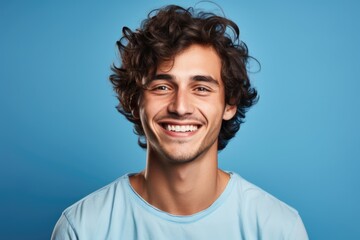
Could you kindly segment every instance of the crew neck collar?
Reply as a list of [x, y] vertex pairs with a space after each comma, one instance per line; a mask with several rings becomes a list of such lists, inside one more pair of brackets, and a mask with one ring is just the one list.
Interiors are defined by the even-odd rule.
[[207, 208], [201, 211], [191, 215], [175, 215], [161, 210], [153, 206], [142, 198], [133, 188], [130, 183], [129, 177], [135, 174], [134, 173], [126, 174], [126, 185], [127, 191], [135, 201], [137, 205], [138, 204], [147, 211], [154, 215], [155, 215], [165, 220], [175, 222], [185, 223], [189, 223], [197, 221], [208, 215], [213, 212], [222, 205], [222, 204], [228, 197], [232, 191], [231, 191], [234, 185], [234, 174], [231, 172], [226, 172], [231, 176], [224, 190], [218, 198]]

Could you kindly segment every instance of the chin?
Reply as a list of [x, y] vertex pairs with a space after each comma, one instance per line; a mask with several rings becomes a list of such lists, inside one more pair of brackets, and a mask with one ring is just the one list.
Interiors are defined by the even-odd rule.
[[184, 148], [173, 150], [174, 149], [168, 150], [164, 149], [163, 155], [165, 156], [167, 162], [176, 163], [180, 163], [178, 164], [184, 163], [188, 163], [193, 161], [197, 159], [206, 152], [206, 149], [192, 149], [192, 151], [188, 148], [190, 147], [182, 147]]

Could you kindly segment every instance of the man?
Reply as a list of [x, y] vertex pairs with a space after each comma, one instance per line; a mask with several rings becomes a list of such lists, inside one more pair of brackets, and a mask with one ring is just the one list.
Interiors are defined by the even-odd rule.
[[151, 13], [140, 28], [135, 31], [123, 27], [123, 37], [117, 42], [122, 60], [121, 67], [112, 66], [114, 73], [110, 78], [120, 102], [118, 110], [129, 120], [134, 123], [134, 128], [139, 137], [139, 145], [147, 149], [147, 163], [144, 171], [136, 174], [128, 174], [86, 197], [64, 211], [53, 232], [52, 239], [277, 239], [307, 239], [307, 235], [298, 212], [232, 172], [224, 172], [218, 168], [218, 153], [238, 131], [246, 112], [257, 100], [257, 91], [251, 86], [246, 69], [246, 64], [249, 58], [246, 45], [239, 40], [239, 29], [235, 23], [225, 18], [175, 6], [168, 6]]

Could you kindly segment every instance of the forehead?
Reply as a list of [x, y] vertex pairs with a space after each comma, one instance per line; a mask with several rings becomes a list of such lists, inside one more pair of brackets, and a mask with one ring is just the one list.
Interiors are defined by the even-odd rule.
[[220, 75], [221, 71], [221, 60], [214, 48], [210, 46], [199, 45], [197, 44], [193, 44], [179, 53], [175, 55], [172, 61], [164, 61], [160, 63], [157, 67], [157, 72], [185, 71], [190, 74], [191, 71], [204, 72], [211, 73], [215, 75]]
[[160, 62], [155, 69], [152, 70], [148, 76], [142, 79], [142, 83], [145, 85], [154, 79], [154, 77], [160, 74], [166, 74], [170, 75], [175, 79], [188, 78], [188, 79], [194, 76], [199, 75], [209, 76], [218, 81], [222, 86], [221, 71], [221, 60], [215, 49], [211, 46], [205, 45], [193, 44], [181, 51], [177, 54], [170, 60]]

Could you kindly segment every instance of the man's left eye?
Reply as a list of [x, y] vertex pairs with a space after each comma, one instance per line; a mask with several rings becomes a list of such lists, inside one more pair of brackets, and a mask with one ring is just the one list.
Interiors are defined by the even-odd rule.
[[163, 86], [157, 86], [155, 90], [160, 90], [165, 91], [170, 89], [166, 86], [162, 85]]
[[204, 92], [208, 92], [210, 90], [205, 87], [198, 87], [197, 86], [196, 91]]

